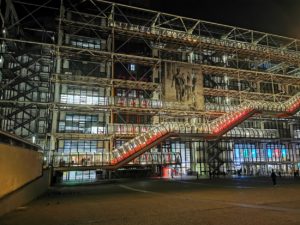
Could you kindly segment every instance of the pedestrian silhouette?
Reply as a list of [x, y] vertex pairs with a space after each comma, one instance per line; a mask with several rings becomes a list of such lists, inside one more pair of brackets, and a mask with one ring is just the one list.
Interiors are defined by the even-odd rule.
[[276, 177], [277, 177], [274, 171], [275, 170], [272, 170], [271, 177], [273, 184], [274, 185], [276, 185]]

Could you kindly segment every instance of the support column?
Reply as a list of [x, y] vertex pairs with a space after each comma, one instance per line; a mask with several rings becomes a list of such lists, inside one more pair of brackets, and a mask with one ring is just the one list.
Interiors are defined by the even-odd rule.
[[[60, 102], [60, 84], [59, 82], [55, 82], [54, 87], [54, 91], [53, 108], [52, 121], [51, 128], [50, 147], [50, 152], [52, 152], [56, 150], [56, 141], [55, 134], [57, 130], [58, 114], [59, 113], [57, 109], [56, 108], [56, 104]], [[58, 33], [58, 39], [56, 55], [56, 71], [55, 69], [56, 74], [61, 74], [62, 63], [62, 59], [60, 55], [60, 51], [59, 47], [62, 45], [63, 41], [63, 32], [61, 28], [61, 21], [65, 12], [64, 6], [63, 5], [63, 1], [61, 0], [60, 11], [60, 15]]]

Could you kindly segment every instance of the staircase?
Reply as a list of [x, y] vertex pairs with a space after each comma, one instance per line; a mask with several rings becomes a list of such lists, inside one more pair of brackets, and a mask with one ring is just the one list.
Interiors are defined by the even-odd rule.
[[225, 151], [226, 149], [219, 147], [218, 142], [214, 142], [212, 143], [208, 142], [208, 147], [206, 151], [207, 151], [208, 158], [207, 162], [209, 166], [211, 172], [213, 172], [213, 174], [220, 174], [220, 168], [224, 163], [224, 162], [221, 156], [221, 153]]
[[120, 147], [113, 150], [110, 169], [116, 169], [120, 167], [142, 154], [167, 138], [171, 136], [178, 136], [183, 133], [188, 134], [197, 134], [202, 136], [207, 139], [213, 139], [221, 136], [256, 113], [265, 113], [273, 115], [277, 117], [290, 116], [297, 112], [300, 107], [300, 93], [298, 93], [285, 102], [248, 101], [245, 101], [231, 112], [227, 113], [212, 121], [206, 124], [194, 125], [187, 123], [163, 123], [149, 130], [149, 132], [141, 134], [131, 140], [130, 140]]

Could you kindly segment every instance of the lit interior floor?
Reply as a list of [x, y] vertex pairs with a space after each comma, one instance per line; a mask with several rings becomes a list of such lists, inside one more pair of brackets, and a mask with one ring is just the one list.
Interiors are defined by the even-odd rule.
[[0, 225], [101, 225], [128, 225], [151, 225], [156, 224], [162, 225], [206, 224], [255, 225], [259, 224], [266, 225], [270, 224], [283, 225], [300, 225], [300, 179], [284, 178], [278, 179], [278, 186], [272, 186], [270, 178], [254, 178], [199, 180], [178, 180], [149, 179], [145, 180], [122, 180], [114, 183], [84, 186], [55, 187], [51, 189], [49, 193], [26, 206], [20, 208], [15, 211], [0, 218]]

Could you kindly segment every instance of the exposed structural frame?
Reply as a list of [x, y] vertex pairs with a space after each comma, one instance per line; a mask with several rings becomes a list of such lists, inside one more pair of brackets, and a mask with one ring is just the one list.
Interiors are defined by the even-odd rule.
[[[98, 160], [98, 167], [113, 170], [118, 169], [147, 151], [171, 136], [179, 136], [184, 135], [200, 137], [204, 139], [219, 139], [223, 135], [250, 117], [257, 113], [262, 113], [275, 114], [276, 117], [287, 117], [292, 115], [298, 111], [300, 107], [300, 95], [299, 93], [285, 102], [272, 103], [268, 102], [258, 101], [245, 102], [231, 112], [223, 115], [207, 124], [174, 123], [163, 123], [149, 130], [149, 132], [141, 134], [137, 136], [118, 148], [114, 149], [112, 152], [112, 157], [106, 157], [100, 156], [102, 160]], [[216, 158], [215, 156], [211, 156], [212, 160]], [[59, 158], [63, 158], [63, 156], [58, 156]], [[69, 164], [68, 166], [73, 166]]]
[[[298, 40], [236, 27], [228, 26], [110, 2], [91, 0], [79, 2], [69, 0], [53, 1], [42, 1], [37, 4], [19, 1], [8, 0], [1, 2], [1, 18], [3, 22], [1, 38], [1, 58], [5, 62], [1, 64], [0, 119], [1, 128], [36, 142], [47, 150], [56, 151], [59, 147], [58, 140], [105, 140], [111, 142], [108, 147], [111, 152], [114, 148], [114, 140], [131, 138], [139, 134], [135, 133], [121, 134], [114, 131], [101, 134], [63, 133], [58, 131], [59, 126], [58, 122], [61, 113], [95, 114], [104, 112], [109, 115], [108, 126], [114, 127], [115, 123], [113, 116], [122, 114], [158, 117], [160, 122], [170, 119], [198, 119], [202, 122], [208, 122], [228, 111], [245, 100], [264, 100], [276, 103], [288, 99], [299, 91], [299, 66], [300, 57]], [[203, 94], [205, 98], [204, 107], [198, 110], [175, 102], [164, 101], [162, 81], [164, 71], [169, 64], [192, 67], [201, 70], [204, 85]], [[63, 85], [70, 85], [91, 88], [105, 89], [105, 103], [97, 105], [62, 103], [60, 95]], [[131, 99], [120, 99], [115, 92], [118, 87], [128, 90], [137, 88], [147, 93], [160, 92], [159, 98], [154, 101], [149, 94], [146, 106], [142, 103], [131, 105]], [[83, 74], [74, 74], [67, 71], [67, 61], [83, 63], [107, 64], [101, 77], [93, 77], [93, 70]], [[72, 45], [70, 38], [72, 36], [107, 40], [106, 46], [98, 49]], [[133, 77], [127, 66], [128, 62], [148, 67], [139, 78]], [[147, 46], [148, 55], [138, 49], [129, 49], [125, 46], [137, 43]], [[116, 63], [128, 72], [129, 76], [124, 79], [120, 78], [115, 70]], [[230, 106], [221, 108], [214, 100], [220, 97]], [[51, 22], [38, 19], [47, 12], [51, 17]], [[263, 114], [257, 116], [257, 119], [269, 117]], [[153, 80], [144, 81], [150, 74]]]
[[[35, 9], [30, 8], [26, 3], [21, 3], [10, 0], [1, 1], [1, 17], [2, 21], [1, 36], [1, 61], [0, 96], [1, 94], [0, 128], [7, 131], [27, 139], [47, 149], [46, 137], [50, 127], [49, 117], [51, 117], [49, 109], [49, 102], [51, 102], [51, 91], [50, 74], [54, 67], [54, 55], [48, 47], [45, 40], [46, 35], [49, 40], [54, 34], [53, 30], [51, 31], [42, 26], [38, 19], [34, 15], [45, 5], [35, 6]], [[37, 34], [36, 37], [41, 39], [46, 45], [36, 44], [40, 42], [30, 38], [32, 34]], [[11, 38], [20, 42], [10, 41]], [[24, 13], [19, 13], [21, 9]]]

